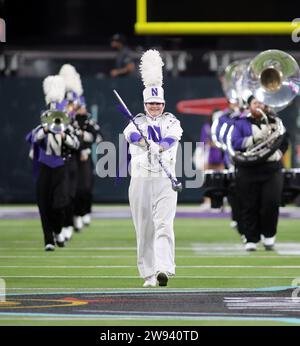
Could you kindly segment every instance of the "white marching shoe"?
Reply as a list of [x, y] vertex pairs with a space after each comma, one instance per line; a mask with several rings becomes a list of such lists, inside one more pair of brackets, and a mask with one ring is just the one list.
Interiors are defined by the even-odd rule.
[[72, 238], [73, 232], [73, 226], [67, 226], [69, 227], [65, 227], [62, 229], [62, 233], [64, 237], [65, 242], [66, 241], [68, 241]]
[[83, 227], [83, 221], [81, 216], [74, 216], [74, 225], [75, 231], [80, 232], [80, 231]]
[[230, 227], [233, 229], [237, 229], [238, 223], [236, 221], [232, 220], [230, 223]]
[[90, 214], [86, 214], [82, 217], [83, 225], [85, 226], [89, 226], [91, 222], [91, 216]]
[[157, 282], [156, 279], [155, 275], [151, 276], [147, 278], [146, 279], [143, 285], [143, 287], [156, 287]]
[[240, 237], [242, 244], [246, 244], [247, 243], [247, 239], [246, 239], [245, 235], [240, 235]]
[[275, 236], [273, 237], [264, 237], [262, 234], [261, 238], [266, 251], [270, 251], [274, 250], [275, 242], [276, 237]]
[[63, 234], [64, 240], [68, 240], [66, 236], [67, 231], [68, 227], [63, 227], [61, 231], [62, 236]]
[[247, 242], [245, 245], [245, 250], [248, 251], [256, 251], [257, 249], [257, 244], [252, 242]]
[[65, 239], [62, 232], [58, 233], [60, 234], [55, 234], [55, 240], [58, 247], [64, 247], [65, 244], [64, 243]]
[[54, 251], [55, 250], [55, 246], [52, 244], [47, 244], [45, 247], [45, 251]]

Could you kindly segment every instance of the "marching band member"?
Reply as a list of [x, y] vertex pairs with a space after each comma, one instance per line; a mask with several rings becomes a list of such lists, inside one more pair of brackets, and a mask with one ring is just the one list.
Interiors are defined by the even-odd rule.
[[87, 111], [86, 106], [81, 79], [79, 74], [73, 66], [69, 64], [64, 64], [60, 70], [59, 74], [63, 76], [66, 84], [66, 99], [68, 112], [71, 117], [73, 126], [80, 141], [80, 146], [78, 150], [73, 152], [69, 165], [70, 194], [72, 203], [69, 209], [67, 223], [65, 230], [66, 235], [74, 224], [75, 231], [79, 232], [85, 224], [87, 227], [91, 221], [92, 193], [93, 181], [93, 162], [91, 156], [93, 143], [99, 144], [102, 140], [102, 136], [100, 132], [100, 127], [91, 117]]
[[[68, 159], [66, 161], [67, 183], [68, 185], [67, 189], [69, 194], [69, 203], [65, 211], [65, 217], [63, 230], [63, 234], [66, 240], [70, 240], [73, 234], [73, 230], [76, 225], [74, 225], [74, 217], [75, 199], [78, 183], [78, 167], [77, 160], [78, 148], [74, 149], [69, 149], [68, 155]], [[64, 64], [59, 71], [59, 75], [64, 79], [66, 90], [64, 102], [65, 108], [68, 113], [71, 120], [69, 127], [72, 132], [74, 136], [77, 136], [73, 124], [76, 111], [79, 106], [79, 98], [83, 93], [81, 81], [79, 76], [76, 70], [73, 65], [68, 64]], [[78, 138], [80, 142], [80, 138], [78, 137]]]
[[92, 199], [93, 177], [93, 172], [94, 166], [91, 154], [92, 152], [92, 144], [94, 143], [99, 144], [103, 139], [102, 135], [100, 131], [100, 127], [91, 117], [87, 111], [85, 102], [82, 96], [79, 101], [80, 105], [74, 119], [74, 125], [80, 137], [80, 148], [77, 156], [78, 174], [79, 184], [78, 182], [75, 199], [75, 207], [74, 211], [76, 219], [76, 225], [80, 230], [83, 225], [88, 226], [91, 222]]
[[[39, 147], [39, 155], [38, 159], [39, 165], [39, 170], [36, 184], [37, 190], [37, 201], [41, 219], [44, 236], [45, 248], [46, 252], [55, 250], [55, 242], [59, 247], [64, 247], [64, 238], [61, 232], [64, 219], [64, 210], [68, 203], [68, 195], [66, 187], [66, 177], [65, 160], [68, 149], [75, 149], [79, 147], [79, 142], [68, 129], [60, 132], [54, 132], [50, 126], [45, 123], [35, 130], [33, 134], [33, 143]], [[65, 92], [65, 86], [63, 78], [59, 76], [48, 76], [44, 81], [43, 86], [46, 99], [46, 104], [50, 105], [49, 110], [41, 117], [45, 119], [52, 116], [56, 111], [62, 113], [62, 109], [61, 102], [63, 101]]]
[[[211, 113], [210, 117], [210, 121], [204, 124], [201, 129], [200, 140], [201, 143], [204, 143], [204, 153], [201, 149], [197, 151], [197, 155], [204, 158], [204, 170], [208, 170], [221, 171], [224, 169], [223, 154], [219, 147], [217, 147], [212, 138], [212, 124], [218, 119], [222, 111], [216, 110]], [[205, 197], [200, 207], [200, 210], [203, 211], [209, 210], [214, 211], [215, 206], [212, 198], [211, 202], [209, 197]]]
[[[227, 144], [227, 138], [229, 130], [239, 118], [241, 114], [240, 108], [236, 100], [232, 100], [228, 99], [228, 103], [229, 107], [223, 111], [223, 114], [213, 122], [212, 127], [212, 139], [215, 144], [219, 148], [223, 151], [223, 157], [225, 169], [229, 171], [234, 175], [234, 164], [228, 151]], [[239, 203], [238, 196], [236, 190], [235, 182], [231, 182], [228, 193], [228, 202], [231, 207], [231, 218], [232, 220], [230, 224], [231, 227], [236, 229], [239, 233], [243, 242], [245, 241], [245, 238], [241, 231], [241, 227], [239, 225]]]
[[202, 126], [201, 130], [200, 141], [204, 143], [205, 145], [205, 151], [204, 155], [205, 155], [204, 169], [206, 170], [207, 169], [220, 170], [224, 169], [223, 158], [223, 154], [221, 150], [215, 144], [212, 139], [212, 134], [211, 127], [213, 122], [217, 120], [220, 116], [221, 115], [221, 111], [217, 110], [213, 111], [210, 118], [211, 118], [210, 122], [207, 123]]
[[[237, 191], [240, 197], [241, 215], [240, 213], [242, 231], [246, 238], [245, 250], [249, 251], [255, 251], [257, 247], [257, 243], [262, 239], [265, 250], [272, 250], [274, 247], [276, 234], [283, 181], [283, 177], [281, 172], [282, 166], [281, 158], [287, 149], [288, 144], [285, 134], [284, 138], [279, 148], [263, 162], [257, 162], [252, 165], [245, 166], [236, 161], [236, 175]], [[259, 143], [267, 138], [274, 129], [275, 119], [274, 114], [270, 113], [265, 106], [251, 95], [248, 99], [249, 108], [234, 125], [231, 138], [231, 144], [234, 151], [244, 151], [248, 148]], [[277, 121], [282, 121], [277, 118]]]
[[129, 190], [129, 199], [137, 241], [137, 253], [138, 269], [141, 277], [145, 280], [143, 287], [155, 287], [158, 280], [159, 286], [166, 286], [170, 276], [175, 275], [175, 243], [173, 225], [177, 202], [177, 192], [173, 191], [169, 179], [158, 163], [158, 157], [160, 156], [174, 176], [177, 147], [182, 134], [180, 123], [173, 114], [164, 111], [165, 106], [164, 91], [162, 87], [162, 69], [163, 63], [158, 50], [148, 50], [142, 55], [140, 69], [145, 88], [143, 92], [144, 109], [145, 113], [138, 114], [134, 119], [150, 143], [149, 150], [146, 146], [144, 140], [132, 122], [125, 128], [124, 133], [126, 139], [130, 145], [130, 152], [132, 156], [131, 165], [131, 180]]

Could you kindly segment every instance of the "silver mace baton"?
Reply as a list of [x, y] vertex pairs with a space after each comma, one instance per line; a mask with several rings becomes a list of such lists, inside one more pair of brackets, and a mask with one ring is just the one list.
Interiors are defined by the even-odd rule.
[[[145, 142], [147, 147], [148, 153], [150, 144], [146, 137], [141, 130], [138, 124], [136, 123], [132, 114], [116, 90], [113, 90], [113, 91], [123, 108], [126, 113], [126, 114], [130, 121], [134, 124], [140, 135], [141, 135]], [[177, 192], [181, 192], [182, 190], [182, 184], [175, 178], [172, 175], [164, 164], [161, 158], [162, 157], [158, 157], [158, 161], [160, 165], [170, 180], [172, 185], [172, 189]]]

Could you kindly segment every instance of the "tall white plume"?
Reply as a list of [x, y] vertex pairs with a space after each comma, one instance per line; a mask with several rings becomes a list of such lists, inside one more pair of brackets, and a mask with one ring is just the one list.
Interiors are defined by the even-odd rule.
[[59, 75], [63, 77], [65, 81], [66, 87], [66, 91], [73, 91], [79, 96], [83, 95], [83, 90], [80, 76], [78, 72], [76, 71], [75, 67], [69, 64], [64, 64], [61, 68], [59, 72]]
[[145, 52], [141, 58], [140, 66], [139, 66], [142, 78], [143, 83], [146, 88], [148, 87], [155, 86], [162, 86], [163, 82], [163, 77], [162, 68], [164, 64], [160, 55], [159, 51], [152, 49], [150, 49]]
[[43, 89], [45, 96], [46, 104], [48, 104], [52, 102], [58, 102], [58, 103], [62, 102], [65, 96], [65, 83], [64, 78], [58, 75], [52, 75], [54, 76], [49, 76], [44, 79], [43, 84]]
[[74, 90], [78, 96], [81, 96], [83, 93], [83, 88], [81, 78], [79, 73], [77, 73], [77, 81], [76, 81]]

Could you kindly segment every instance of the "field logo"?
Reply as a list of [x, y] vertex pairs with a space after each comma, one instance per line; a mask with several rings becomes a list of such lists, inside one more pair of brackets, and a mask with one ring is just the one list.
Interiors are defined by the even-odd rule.
[[4, 19], [0, 18], [0, 42], [6, 42], [6, 24]]
[[300, 22], [300, 18], [295, 18], [292, 22], [292, 26], [297, 27], [293, 30], [292, 35], [292, 41], [295, 43], [299, 43], [300, 41], [300, 28], [299, 24]]
[[6, 302], [6, 285], [5, 280], [0, 278], [0, 305], [2, 302]]
[[297, 287], [293, 290], [292, 295], [292, 300], [296, 302], [299, 302], [300, 300], [300, 295], [299, 297], [300, 289], [300, 278], [297, 278], [292, 281], [292, 286], [295, 287]]

